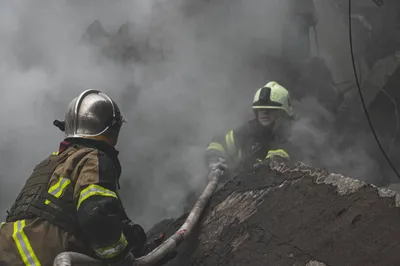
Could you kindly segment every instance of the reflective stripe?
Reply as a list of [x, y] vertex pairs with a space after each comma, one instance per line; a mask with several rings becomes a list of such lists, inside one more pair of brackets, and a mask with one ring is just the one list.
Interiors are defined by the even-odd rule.
[[273, 156], [279, 156], [285, 158], [290, 158], [289, 154], [285, 151], [283, 149], [280, 149], [276, 150], [270, 150], [267, 155], [266, 158], [267, 159]]
[[127, 247], [128, 243], [123, 233], [121, 233], [121, 237], [120, 238], [116, 243], [111, 246], [103, 248], [100, 248], [94, 249], [95, 253], [100, 257], [105, 258], [111, 258], [116, 256], [119, 254]]
[[285, 108], [276, 106], [254, 106], [251, 108], [256, 109], [276, 109], [285, 110]]
[[[48, 193], [58, 198], [60, 197], [65, 189], [71, 182], [71, 180], [66, 178], [64, 178], [61, 176], [60, 175], [58, 182], [49, 188]], [[46, 199], [45, 204], [50, 204], [51, 201]]]
[[211, 142], [207, 148], [207, 150], [217, 150], [225, 154], [225, 150], [221, 144], [215, 142]]
[[20, 254], [20, 255], [26, 266], [39, 266], [41, 265], [32, 248], [23, 230], [25, 226], [25, 220], [21, 220], [14, 223], [14, 227], [13, 238]]
[[112, 191], [102, 187], [98, 185], [89, 185], [88, 187], [84, 189], [80, 192], [80, 196], [78, 202], [77, 208], [78, 210], [80, 206], [83, 201], [92, 196], [101, 196], [118, 198], [115, 192]]
[[0, 224], [0, 228], [2, 228], [2, 227], [5, 223], [6, 222], [1, 222]]
[[230, 132], [226, 134], [225, 138], [229, 153], [232, 155], [234, 154], [236, 150], [234, 138], [233, 131], [232, 129]]
[[58, 150], [57, 152], [52, 152], [52, 155], [55, 156], [59, 154]]

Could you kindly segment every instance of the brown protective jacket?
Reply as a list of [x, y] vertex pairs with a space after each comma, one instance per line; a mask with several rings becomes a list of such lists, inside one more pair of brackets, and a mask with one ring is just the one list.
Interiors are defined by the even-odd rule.
[[[61, 252], [68, 251], [73, 251], [89, 255], [105, 261], [120, 260], [121, 256], [125, 257], [129, 251], [127, 240], [119, 224], [126, 216], [117, 195], [117, 187], [121, 169], [117, 158], [118, 152], [113, 148], [99, 141], [78, 139], [62, 142], [59, 151], [54, 153], [39, 164], [35, 168], [9, 212], [6, 223], [2, 223], [0, 230], [0, 266], [10, 265], [53, 265], [54, 258]], [[99, 216], [96, 211], [103, 202], [108, 206], [114, 206], [108, 209], [103, 208], [102, 213], [106, 212], [106, 216]]]

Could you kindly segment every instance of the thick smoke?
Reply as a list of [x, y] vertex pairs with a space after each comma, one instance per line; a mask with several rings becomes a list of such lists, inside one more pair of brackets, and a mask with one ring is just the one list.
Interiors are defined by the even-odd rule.
[[[12, 203], [34, 165], [58, 147], [63, 134], [51, 125], [53, 119], [62, 119], [68, 102], [84, 89], [93, 88], [105, 91], [119, 104], [128, 121], [123, 127], [118, 145], [123, 171], [121, 180], [123, 200], [132, 219], [148, 227], [163, 218], [180, 215], [188, 192], [201, 190], [206, 182], [203, 152], [213, 135], [239, 125], [253, 114], [250, 108], [253, 93], [268, 80], [282, 80], [290, 74], [274, 65], [274, 58], [278, 58], [282, 51], [282, 34], [290, 10], [287, 1], [278, 0], [160, 1], [121, 0], [117, 1], [94, 0], [81, 2], [57, 1], [30, 2], [22, 1], [0, 2], [0, 78], [2, 89], [0, 159], [2, 170], [0, 193], [0, 209], [3, 213]], [[344, 155], [332, 148], [329, 141], [329, 128], [323, 125], [333, 115], [312, 96], [295, 102], [297, 109], [305, 115], [295, 123], [291, 139], [305, 155], [304, 160], [326, 166], [337, 172], [370, 162], [363, 149], [347, 150]], [[346, 158], [353, 158], [349, 166]], [[131, 51], [128, 56], [121, 51]], [[84, 33], [91, 24], [91, 31]]]
[[[123, 170], [121, 179], [123, 199], [133, 219], [148, 226], [160, 219], [181, 213], [183, 201], [188, 191], [200, 189], [205, 185], [203, 154], [205, 147], [214, 134], [241, 123], [251, 112], [250, 107], [253, 91], [265, 82], [266, 74], [254, 67], [258, 55], [278, 54], [280, 50], [280, 34], [287, 9], [284, 1], [227, 1], [182, 3], [178, 1], [122, 1], [112, 2], [95, 0], [82, 3], [62, 1], [56, 3], [45, 1], [39, 4], [27, 1], [14, 1], [1, 4], [0, 52], [1, 62], [0, 74], [2, 87], [2, 129], [1, 156], [2, 168], [0, 205], [3, 212], [10, 205], [35, 164], [56, 148], [63, 135], [51, 124], [53, 119], [62, 118], [68, 102], [80, 92], [87, 88], [96, 88], [107, 92], [119, 103], [128, 121], [123, 128], [119, 145]], [[97, 20], [109, 35], [116, 34], [122, 24], [130, 22], [124, 36], [139, 46], [146, 42], [146, 47], [156, 51], [146, 59], [122, 64], [116, 59], [118, 51], [110, 51], [112, 59], [102, 53], [102, 49], [88, 43], [83, 36], [87, 27]]]

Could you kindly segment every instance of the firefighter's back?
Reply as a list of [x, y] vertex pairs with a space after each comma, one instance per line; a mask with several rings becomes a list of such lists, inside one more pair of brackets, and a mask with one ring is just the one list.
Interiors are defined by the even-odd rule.
[[7, 217], [7, 222], [2, 224], [0, 231], [0, 262], [6, 265], [53, 265], [54, 258], [60, 253], [66, 251], [73, 251], [87, 253], [85, 246], [81, 240], [77, 238], [79, 234], [75, 211], [76, 207], [74, 200], [74, 188], [76, 181], [75, 169], [79, 169], [80, 163], [97, 150], [77, 145], [65, 146], [61, 144], [59, 152], [54, 153], [36, 166], [21, 191], [10, 210]]

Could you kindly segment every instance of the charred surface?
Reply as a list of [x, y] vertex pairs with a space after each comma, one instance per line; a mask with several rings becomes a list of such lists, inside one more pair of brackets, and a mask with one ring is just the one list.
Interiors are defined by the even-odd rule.
[[[381, 189], [357, 180], [299, 164], [289, 167], [282, 164], [274, 163], [257, 172], [239, 175], [233, 180], [227, 183], [224, 188], [215, 193], [197, 231], [178, 249], [179, 255], [167, 265], [331, 265], [383, 265], [387, 266], [399, 264], [400, 241], [398, 237], [400, 229], [397, 225], [400, 218], [399, 195], [392, 191]], [[170, 234], [182, 224], [185, 216], [175, 220], [167, 220], [157, 225], [153, 232], [166, 231]]]

